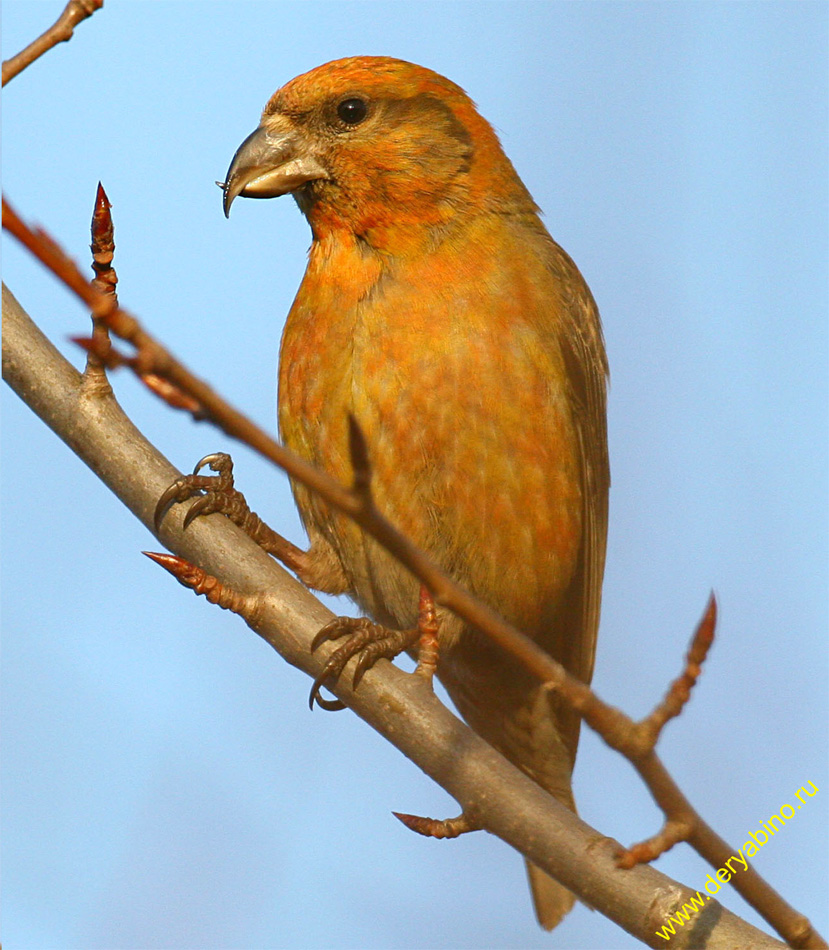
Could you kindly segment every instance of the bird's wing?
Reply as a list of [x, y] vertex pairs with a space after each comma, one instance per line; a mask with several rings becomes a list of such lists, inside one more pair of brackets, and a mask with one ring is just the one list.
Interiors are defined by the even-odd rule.
[[[570, 279], [567, 284], [569, 298], [562, 314], [565, 324], [559, 338], [572, 392], [572, 402], [580, 444], [583, 490], [583, 539], [581, 556], [572, 587], [571, 612], [573, 631], [566, 644], [563, 659], [568, 669], [587, 684], [592, 676], [600, 612], [607, 535], [610, 476], [607, 443], [606, 394], [608, 368], [598, 310], [592, 295], [584, 282]], [[557, 252], [564, 256], [564, 251], [556, 247]]]

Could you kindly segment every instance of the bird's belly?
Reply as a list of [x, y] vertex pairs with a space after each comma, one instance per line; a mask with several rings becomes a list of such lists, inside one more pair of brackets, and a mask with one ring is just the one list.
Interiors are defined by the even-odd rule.
[[[279, 407], [281, 435], [288, 446], [347, 485], [353, 479], [348, 452], [347, 419], [351, 413], [363, 431], [369, 450], [374, 498], [381, 512], [453, 577], [511, 621], [531, 633], [547, 620], [573, 575], [580, 545], [582, 505], [578, 445], [562, 371], [547, 354], [482, 336], [424, 333], [418, 326], [384, 327], [384, 333], [367, 334], [358, 327], [306, 319], [287, 326], [281, 352]], [[326, 538], [338, 554], [359, 606], [381, 622], [399, 627], [412, 625], [417, 615], [418, 583], [397, 562], [351, 522], [295, 484], [294, 491], [306, 527]]]

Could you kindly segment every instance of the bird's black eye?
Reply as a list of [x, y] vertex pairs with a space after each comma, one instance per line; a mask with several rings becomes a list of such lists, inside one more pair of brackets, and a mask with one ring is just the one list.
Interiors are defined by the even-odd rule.
[[354, 126], [361, 122], [365, 119], [368, 110], [366, 102], [360, 98], [353, 97], [344, 100], [337, 105], [337, 114], [340, 120], [347, 125]]

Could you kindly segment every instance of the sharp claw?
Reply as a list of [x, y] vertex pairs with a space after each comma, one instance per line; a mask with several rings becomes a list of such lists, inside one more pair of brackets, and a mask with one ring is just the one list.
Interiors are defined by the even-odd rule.
[[314, 705], [320, 698], [320, 690], [324, 677], [323, 673], [314, 680], [309, 696], [309, 709], [313, 712]]
[[336, 640], [348, 635], [350, 639], [360, 634], [364, 634], [372, 625], [366, 619], [357, 620], [346, 617], [338, 617], [326, 624], [316, 635], [312, 641], [311, 648], [312, 653], [324, 642]]
[[219, 470], [214, 466], [222, 461], [221, 460], [229, 457], [224, 453], [211, 453], [200, 459], [194, 468], [193, 473], [196, 476], [202, 468], [209, 465], [214, 472]]
[[176, 498], [178, 487], [177, 481], [168, 487], [159, 499], [155, 508], [153, 520], [156, 533], [158, 533], [162, 521], [167, 511]]
[[334, 712], [343, 710], [347, 708], [346, 704], [337, 699], [333, 700], [327, 700], [318, 695], [316, 699], [317, 704], [323, 709], [330, 712]]
[[335, 620], [320, 629], [312, 641], [310, 649], [313, 654], [322, 643], [336, 639], [339, 635], [335, 626], [338, 622]]
[[324, 627], [315, 635], [310, 646], [310, 652], [313, 653], [327, 638], [327, 634]]
[[194, 501], [184, 518], [183, 525], [183, 530], [187, 528], [204, 510], [208, 505], [210, 501], [209, 497], [205, 495]]
[[321, 708], [327, 711], [339, 711], [348, 707], [339, 699], [331, 700], [324, 699], [321, 695], [320, 691], [324, 681], [327, 677], [328, 673], [324, 670], [323, 672], [313, 683], [309, 698], [309, 707], [313, 712], [314, 702]]
[[[234, 490], [232, 473], [233, 465], [231, 457], [225, 453], [219, 452], [206, 455], [197, 463], [191, 476], [180, 477], [167, 488], [159, 499], [154, 511], [153, 522], [157, 534], [162, 521], [171, 504], [197, 498], [186, 514], [183, 524], [185, 529], [201, 514], [219, 510], [228, 513], [228, 508], [221, 505], [222, 497], [232, 500], [244, 499]], [[199, 476], [200, 471], [207, 466], [218, 476]], [[258, 521], [250, 511], [246, 509], [249, 516]], [[260, 529], [267, 526], [259, 525]], [[232, 512], [229, 516], [234, 519]], [[242, 524], [243, 530], [247, 530]]]
[[370, 652], [366, 651], [361, 654], [357, 662], [353, 678], [353, 689], [357, 689], [358, 686], [365, 674], [371, 667], [374, 663], [376, 659]]

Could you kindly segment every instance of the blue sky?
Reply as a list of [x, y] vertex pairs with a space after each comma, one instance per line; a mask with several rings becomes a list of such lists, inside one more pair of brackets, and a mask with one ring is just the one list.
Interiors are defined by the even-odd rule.
[[[463, 85], [495, 127], [553, 234], [577, 261], [601, 308], [611, 368], [609, 435], [613, 478], [609, 549], [595, 685], [601, 696], [637, 716], [648, 711], [674, 675], [711, 588], [721, 600], [720, 633], [690, 706], [661, 740], [663, 758], [708, 821], [735, 847], [810, 780], [821, 791], [756, 857], [756, 868], [826, 934], [827, 920], [827, 434], [827, 7], [821, 3], [324, 3], [109, 2], [73, 37], [12, 82], [3, 94], [3, 189], [20, 212], [45, 226], [86, 267], [89, 220], [99, 178], [113, 203], [121, 300], [196, 371], [265, 427], [275, 428], [275, 364], [282, 324], [303, 271], [309, 231], [292, 201], [237, 202], [228, 223], [215, 185], [272, 92], [291, 77], [327, 60], [355, 54], [389, 54], [428, 65]], [[639, 945], [600, 915], [579, 908], [550, 936], [534, 923], [520, 859], [501, 842], [483, 833], [448, 842], [425, 841], [403, 830], [390, 811], [453, 815], [455, 803], [350, 713], [307, 712], [308, 683], [237, 620], [187, 593], [138, 552], [159, 545], [5, 386], [3, 390], [3, 786], [4, 940], [15, 948], [617, 948]], [[123, 373], [114, 379], [119, 400], [143, 431], [181, 469], [213, 449], [232, 450], [239, 482], [256, 510], [293, 540], [303, 537], [284, 476], [216, 432], [169, 411]], [[574, 784], [582, 815], [602, 832], [629, 843], [652, 834], [660, 817], [632, 770], [585, 730]], [[76, 302], [3, 236], [3, 278], [24, 306], [77, 366], [82, 360], [67, 338], [86, 330], [86, 316]], [[3, 57], [16, 52], [56, 17], [60, 2], [3, 2]], [[709, 870], [687, 847], [678, 847], [656, 865], [696, 889]], [[724, 904], [758, 922], [733, 891], [722, 890]]]

